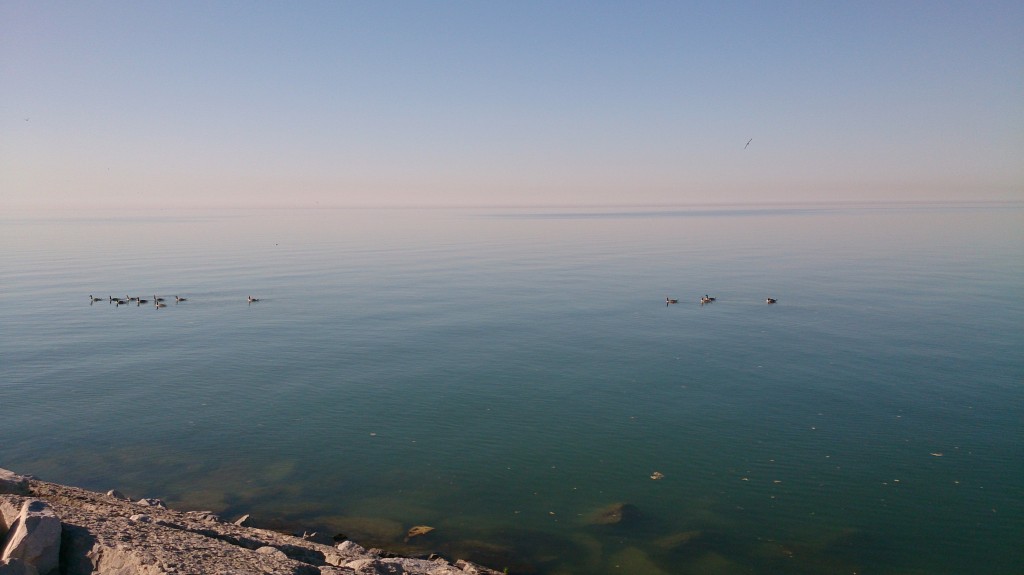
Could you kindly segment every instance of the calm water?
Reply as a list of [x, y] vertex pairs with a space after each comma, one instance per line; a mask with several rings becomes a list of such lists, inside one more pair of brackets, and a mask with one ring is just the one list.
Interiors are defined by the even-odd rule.
[[[229, 519], [246, 512], [265, 525], [315, 528], [406, 553], [437, 551], [526, 574], [772, 573], [1015, 574], [1024, 570], [1024, 204], [533, 210], [343, 210], [2, 214], [0, 226], [0, 467], [80, 486], [162, 498], [178, 508], [213, 509]], [[631, 507], [619, 525], [594, 525], [594, 515], [620, 502]], [[168, 297], [168, 307], [108, 304], [107, 296]], [[409, 526], [436, 526], [426, 537], [402, 541]], [[705, 292], [718, 301], [698, 305]]]

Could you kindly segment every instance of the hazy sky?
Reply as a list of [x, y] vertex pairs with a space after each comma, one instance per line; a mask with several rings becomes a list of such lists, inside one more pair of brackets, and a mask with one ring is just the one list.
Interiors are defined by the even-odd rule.
[[859, 200], [1024, 199], [1024, 1], [700, 2], [462, 2], [458, 1], [316, 2], [53, 2], [6, 0], [0, 3], [0, 203], [10, 206], [435, 205], [638, 204]]

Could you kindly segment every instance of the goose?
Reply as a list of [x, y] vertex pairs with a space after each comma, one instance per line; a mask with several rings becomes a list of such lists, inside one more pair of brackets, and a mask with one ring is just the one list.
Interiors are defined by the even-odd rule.
[[250, 295], [249, 297], [248, 295], [248, 302], [251, 303], [261, 301], [257, 298], [255, 298]]
[[139, 297], [136, 301], [138, 302], [136, 303], [140, 305], [143, 303], [149, 303], [149, 300], [140, 298]]
[[714, 302], [717, 298], [711, 297], [706, 294], [705, 296], [701, 298], [701, 304]]
[[153, 295], [153, 301], [158, 303], [161, 302], [165, 301], [164, 298], [157, 297], [156, 295]]
[[91, 302], [95, 302], [102, 301], [102, 298], [96, 297], [90, 294], [90, 300]]
[[777, 302], [777, 300], [773, 298], [770, 297], [766, 299], [766, 303], [769, 304], [773, 304]]
[[124, 305], [128, 303], [126, 300], [119, 299], [115, 299], [114, 302], [117, 305]]
[[180, 302], [187, 301], [187, 298], [180, 297], [176, 295], [174, 296], [177, 304], [177, 302]]
[[666, 297], [666, 304], [674, 304], [678, 303], [678, 299], [674, 299]]
[[166, 304], [159, 302], [155, 302], [155, 307], [159, 309], [159, 308], [163, 308], [167, 307]]

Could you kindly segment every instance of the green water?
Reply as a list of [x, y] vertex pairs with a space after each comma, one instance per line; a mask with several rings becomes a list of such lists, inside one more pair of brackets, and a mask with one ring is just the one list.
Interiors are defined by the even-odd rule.
[[[1018, 573], [1022, 571], [1024, 364], [1024, 208], [1016, 204], [533, 210], [353, 210], [212, 212], [200, 214], [20, 214], [3, 216], [0, 307], [0, 466], [54, 481], [161, 498], [180, 508], [212, 509], [228, 518], [249, 512], [259, 524], [344, 534], [368, 546], [467, 558], [516, 573], [967, 573]], [[169, 298], [168, 307], [109, 305], [106, 297], [155, 294]], [[594, 518], [618, 503], [629, 505], [621, 523], [603, 526]], [[406, 543], [405, 530], [423, 523], [436, 530]], [[706, 292], [718, 301], [699, 305]]]

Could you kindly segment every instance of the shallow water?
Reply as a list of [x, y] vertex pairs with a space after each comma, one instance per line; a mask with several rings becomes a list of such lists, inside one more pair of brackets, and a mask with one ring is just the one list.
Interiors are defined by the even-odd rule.
[[[227, 517], [247, 513], [269, 525], [314, 527], [405, 552], [436, 551], [529, 573], [964, 573], [1019, 573], [1024, 565], [1024, 453], [1021, 421], [1024, 414], [1024, 206], [1017, 204], [871, 205], [620, 209], [304, 210], [10, 214], [0, 215], [0, 323], [0, 466], [54, 481], [161, 498], [178, 507], [212, 509]], [[636, 513], [614, 527], [590, 524], [593, 513], [615, 503], [629, 503]], [[109, 304], [106, 296], [168, 297], [167, 308]], [[431, 535], [403, 542], [405, 529], [422, 523], [438, 528]], [[706, 292], [718, 301], [699, 305]]]

